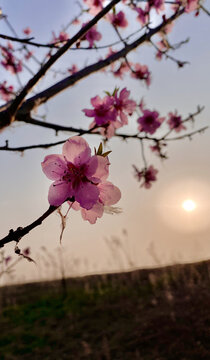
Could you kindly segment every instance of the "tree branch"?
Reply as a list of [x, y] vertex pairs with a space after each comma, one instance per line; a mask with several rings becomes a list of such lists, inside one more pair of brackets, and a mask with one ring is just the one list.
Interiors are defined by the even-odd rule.
[[[86, 34], [86, 32], [98, 22], [105, 15], [111, 10], [111, 8], [122, 0], [112, 0], [107, 6], [83, 27], [79, 30], [77, 34], [70, 39], [53, 55], [49, 59], [40, 69], [35, 75], [34, 77], [30, 79], [26, 85], [21, 91], [20, 93], [5, 111], [6, 111], [7, 115], [7, 119], [6, 124], [9, 117], [10, 123], [15, 120], [15, 115], [18, 109], [19, 109], [25, 98], [32, 89], [39, 81], [56, 61], [75, 43], [82, 37]], [[0, 123], [0, 128], [4, 127], [4, 124]]]
[[19, 227], [15, 230], [15, 231], [11, 229], [9, 232], [9, 234], [0, 240], [0, 247], [4, 247], [4, 245], [8, 243], [13, 241], [18, 242], [20, 241], [22, 237], [29, 233], [31, 230], [40, 225], [41, 225], [44, 220], [55, 211], [58, 207], [54, 206], [49, 206], [48, 210], [42, 215], [37, 219], [27, 226], [23, 228]]
[[[170, 23], [180, 16], [184, 13], [184, 8], [174, 14], [169, 18], [156, 27], [150, 30], [139, 38], [130, 44], [126, 45], [123, 49], [103, 60], [97, 62], [84, 68], [73, 75], [69, 76], [34, 96], [25, 101], [19, 109], [17, 113], [17, 121], [20, 115], [29, 114], [35, 107], [40, 105], [46, 102], [53, 97], [67, 88], [72, 86], [80, 80], [85, 78], [91, 74], [96, 72], [108, 66], [121, 58], [123, 58], [129, 53], [144, 43], [150, 40], [151, 37], [157, 33], [166, 25]], [[0, 107], [0, 111], [2, 112], [0, 119], [3, 120], [0, 124], [0, 129], [10, 124], [10, 122], [4, 120], [4, 112], [8, 107], [8, 103]], [[68, 44], [65, 44], [59, 51], [65, 46]]]

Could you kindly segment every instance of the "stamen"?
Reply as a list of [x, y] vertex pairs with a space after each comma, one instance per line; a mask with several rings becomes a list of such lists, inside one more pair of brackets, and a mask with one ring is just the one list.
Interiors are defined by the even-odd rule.
[[61, 185], [65, 183], [65, 181], [64, 181], [62, 182], [61, 182], [57, 184], [53, 184], [54, 187], [57, 186]]

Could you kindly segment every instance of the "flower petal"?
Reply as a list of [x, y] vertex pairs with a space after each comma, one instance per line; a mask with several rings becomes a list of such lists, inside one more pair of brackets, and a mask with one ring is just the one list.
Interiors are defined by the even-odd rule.
[[63, 147], [63, 155], [66, 159], [68, 161], [72, 163], [77, 166], [79, 166], [85, 163], [90, 159], [91, 155], [91, 150], [86, 140], [79, 136], [74, 136], [66, 141]]
[[60, 206], [66, 199], [72, 197], [73, 195], [72, 189], [70, 184], [69, 183], [57, 181], [52, 184], [51, 185], [49, 189], [48, 198], [50, 205], [56, 206]]
[[59, 180], [62, 176], [67, 168], [65, 159], [64, 158], [62, 155], [52, 154], [54, 155], [49, 155], [45, 157], [43, 162], [41, 163], [43, 172], [44, 172], [47, 177], [52, 180]]
[[99, 190], [96, 185], [94, 185], [89, 182], [81, 182], [76, 190], [74, 190], [74, 193], [75, 199], [80, 205], [82, 207], [88, 210], [92, 208], [95, 204], [97, 201], [99, 197]]
[[87, 168], [85, 174], [88, 179], [93, 182], [96, 183], [106, 180], [109, 174], [109, 167], [110, 163], [109, 162], [108, 157], [98, 156], [100, 155], [94, 155], [96, 156], [92, 156], [87, 165]]
[[83, 109], [82, 111], [84, 112], [87, 117], [94, 117], [95, 115], [95, 110], [89, 109]]
[[81, 213], [84, 220], [88, 220], [91, 224], [95, 224], [97, 219], [97, 218], [101, 218], [103, 214], [104, 210], [104, 206], [98, 201], [90, 210], [82, 209], [81, 208]]
[[105, 182], [98, 185], [98, 186], [100, 193], [99, 198], [101, 202], [105, 205], [112, 205], [116, 203], [120, 200], [121, 196], [121, 193], [118, 187], [114, 186], [111, 182]]

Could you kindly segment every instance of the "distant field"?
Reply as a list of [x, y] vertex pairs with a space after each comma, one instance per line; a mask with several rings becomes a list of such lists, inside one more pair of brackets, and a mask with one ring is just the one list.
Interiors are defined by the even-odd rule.
[[29, 284], [0, 288], [0, 360], [61, 360], [65, 359], [122, 360], [210, 360], [210, 262], [202, 262], [194, 264], [181, 265], [149, 270], [140, 270], [128, 273], [113, 274], [72, 279], [43, 283]]

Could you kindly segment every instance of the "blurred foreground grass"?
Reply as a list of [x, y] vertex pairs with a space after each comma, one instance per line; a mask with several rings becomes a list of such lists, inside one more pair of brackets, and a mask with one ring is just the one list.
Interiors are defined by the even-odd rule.
[[87, 359], [108, 360], [132, 360], [136, 359], [145, 360], [210, 360], [210, 262], [202, 262], [197, 264], [179, 265], [156, 269], [139, 270], [128, 273], [98, 275], [81, 278], [21, 285], [0, 288], [0, 299], [1, 303], [0, 316], [0, 360], [30, 359], [39, 360]]

